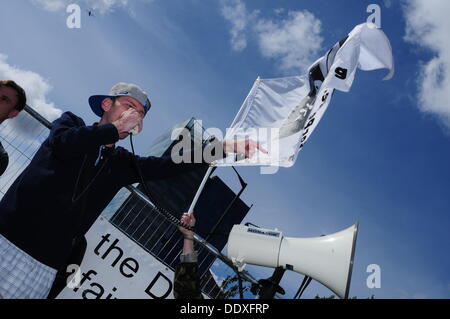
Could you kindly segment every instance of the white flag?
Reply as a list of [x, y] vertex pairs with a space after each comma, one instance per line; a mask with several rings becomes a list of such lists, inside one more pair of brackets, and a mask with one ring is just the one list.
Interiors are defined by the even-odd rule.
[[223, 160], [215, 162], [217, 166], [236, 165], [271, 165], [289, 167], [295, 163], [299, 151], [304, 145], [322, 117], [328, 106], [335, 89], [346, 92], [351, 88], [357, 68], [368, 71], [387, 67], [390, 71], [385, 80], [389, 79], [393, 76], [394, 66], [391, 47], [388, 39], [384, 33], [373, 25], [365, 23], [355, 27], [346, 38], [335, 44], [328, 52], [309, 67], [307, 75], [270, 79], [257, 79], [227, 132], [225, 139], [231, 139], [250, 138], [259, 143], [264, 149], [268, 150], [268, 154], [259, 151], [250, 159], [238, 159], [231, 156]]

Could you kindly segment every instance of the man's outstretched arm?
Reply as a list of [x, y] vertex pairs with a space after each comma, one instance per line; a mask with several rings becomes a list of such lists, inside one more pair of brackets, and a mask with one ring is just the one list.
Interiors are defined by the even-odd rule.
[[169, 156], [157, 157], [135, 157], [136, 163], [140, 166], [144, 179], [149, 180], [159, 179], [171, 177], [188, 172], [197, 168], [205, 168], [213, 162], [233, 153], [239, 154], [245, 158], [249, 158], [253, 156], [257, 150], [267, 153], [267, 151], [254, 141], [250, 139], [242, 139], [238, 140], [213, 141], [204, 147]]

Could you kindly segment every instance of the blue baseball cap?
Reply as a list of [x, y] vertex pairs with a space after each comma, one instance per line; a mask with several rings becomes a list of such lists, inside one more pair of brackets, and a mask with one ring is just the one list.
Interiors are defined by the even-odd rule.
[[125, 83], [121, 82], [113, 86], [110, 90], [109, 95], [94, 95], [89, 98], [89, 104], [92, 110], [97, 116], [102, 117], [104, 112], [101, 106], [102, 101], [106, 98], [112, 98], [122, 96], [126, 96], [133, 97], [143, 105], [145, 113], [146, 114], [151, 107], [151, 104], [146, 92], [141, 89], [141, 88], [134, 84]]

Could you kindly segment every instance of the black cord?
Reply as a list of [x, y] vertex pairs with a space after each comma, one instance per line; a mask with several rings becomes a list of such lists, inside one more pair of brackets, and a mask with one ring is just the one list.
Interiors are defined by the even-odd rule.
[[243, 288], [242, 279], [240, 275], [240, 273], [238, 270], [236, 273], [237, 275], [239, 291], [240, 299], [244, 299], [243, 292]]
[[78, 201], [89, 189], [96, 179], [100, 174], [108, 161], [108, 158], [105, 159], [95, 175], [91, 180], [85, 187], [77, 196], [76, 193], [78, 189], [80, 180], [80, 179], [83, 173], [85, 173], [85, 166], [87, 159], [87, 155], [85, 155], [84, 158], [82, 165], [79, 171], [74, 189], [72, 196], [72, 203], [74, 203]]
[[[165, 209], [161, 207], [155, 205], [154, 208], [157, 212], [163, 216], [173, 224], [177, 226], [180, 226], [191, 231], [195, 232], [195, 228], [192, 227], [183, 223], [176, 217]], [[149, 199], [151, 198], [149, 189], [148, 189], [147, 185], [144, 180], [141, 170], [134, 157], [135, 153], [133, 141], [132, 134], [130, 134], [130, 142], [133, 155], [133, 163], [136, 168], [138, 174], [140, 179], [140, 182], [143, 188], [145, 194]], [[229, 231], [228, 233], [222, 232], [217, 232], [213, 231], [203, 235], [210, 238], [212, 235], [225, 236], [229, 236]], [[247, 185], [243, 180], [234, 167], [233, 168], [238, 176], [239, 180], [244, 187]]]
[[[168, 221], [177, 226], [179, 226], [189, 230], [195, 233], [195, 229], [189, 225], [187, 225], [183, 223], [176, 217], [163, 208], [161, 207], [157, 207], [155, 204], [154, 208], [158, 213], [165, 217]], [[132, 134], [130, 134], [130, 142], [133, 155], [133, 163], [136, 168], [142, 186], [144, 190], [145, 195], [149, 198], [151, 198], [150, 193], [143, 177], [143, 175], [139, 166], [135, 159], [135, 154], [132, 136]]]
[[301, 296], [312, 280], [312, 278], [308, 276], [305, 276], [297, 292], [293, 298], [294, 299], [300, 299]]

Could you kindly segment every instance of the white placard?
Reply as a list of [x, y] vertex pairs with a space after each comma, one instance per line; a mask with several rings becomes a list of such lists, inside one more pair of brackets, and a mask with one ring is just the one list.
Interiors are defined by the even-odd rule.
[[[57, 299], [167, 299], [173, 299], [173, 286], [174, 272], [129, 238], [103, 217], [99, 217], [86, 235], [87, 243], [86, 253], [78, 273], [71, 276], [72, 280], [66, 288], [58, 295]], [[75, 287], [77, 282], [79, 287]]]

